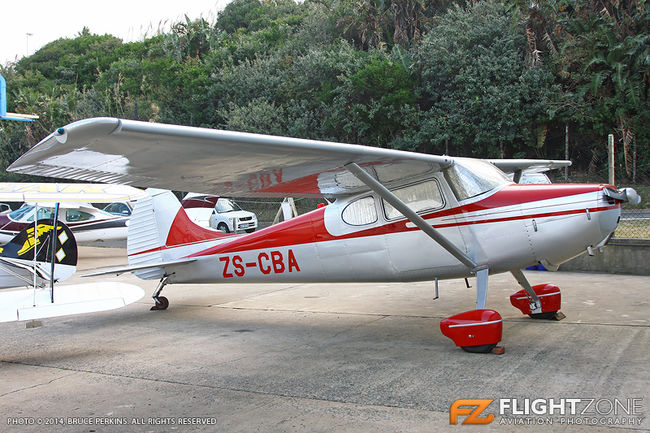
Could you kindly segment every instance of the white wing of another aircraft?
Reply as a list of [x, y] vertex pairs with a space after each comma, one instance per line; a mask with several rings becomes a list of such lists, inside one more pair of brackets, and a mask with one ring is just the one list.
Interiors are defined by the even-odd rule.
[[0, 292], [0, 322], [21, 321], [103, 311], [120, 308], [137, 301], [145, 295], [143, 289], [135, 285], [121, 282], [97, 282], [93, 283], [70, 285], [60, 285], [55, 287], [54, 300], [51, 299], [51, 292], [47, 289], [31, 289], [9, 290]]
[[64, 206], [68, 203], [108, 203], [122, 201], [134, 201], [146, 196], [144, 190], [124, 185], [92, 184], [57, 183], [0, 183], [0, 201], [42, 203], [59, 203]]

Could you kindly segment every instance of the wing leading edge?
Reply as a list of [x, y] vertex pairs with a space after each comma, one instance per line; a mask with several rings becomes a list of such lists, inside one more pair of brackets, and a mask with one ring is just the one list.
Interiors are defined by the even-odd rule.
[[343, 167], [352, 161], [364, 168], [386, 185], [401, 183], [410, 179], [438, 171], [453, 164], [453, 158], [357, 145], [182, 126], [151, 123], [111, 118], [93, 118], [72, 123], [55, 131], [14, 162], [7, 171], [96, 182], [135, 185], [244, 197], [300, 197], [349, 195], [369, 189]]

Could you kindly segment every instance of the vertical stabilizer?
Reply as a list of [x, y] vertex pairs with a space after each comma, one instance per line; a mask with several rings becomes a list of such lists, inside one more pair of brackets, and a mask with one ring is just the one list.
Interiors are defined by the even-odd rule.
[[[176, 197], [171, 191], [155, 189], [147, 189], [148, 196], [138, 200], [129, 223], [127, 249], [130, 266], [148, 265], [179, 260], [191, 252], [187, 248], [200, 248], [201, 242], [232, 236], [227, 234], [199, 226], [190, 220]], [[136, 271], [138, 277], [145, 279], [156, 279], [164, 277], [163, 267]]]
[[[165, 261], [163, 256], [166, 239], [175, 218], [181, 208], [180, 203], [171, 191], [147, 188], [148, 196], [138, 200], [129, 222], [128, 231], [127, 250], [129, 261], [129, 265], [134, 266], [139, 265], [161, 263]], [[149, 270], [137, 271], [136, 276], [145, 279], [152, 279], [161, 278], [165, 272], [162, 268], [154, 268]]]

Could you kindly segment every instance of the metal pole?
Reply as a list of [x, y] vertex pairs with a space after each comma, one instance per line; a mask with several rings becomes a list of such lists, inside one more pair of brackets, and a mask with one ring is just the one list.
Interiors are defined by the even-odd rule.
[[292, 197], [288, 197], [288, 202], [291, 208], [293, 217], [291, 218], [299, 216], [298, 215], [297, 208], [296, 208], [294, 199]]
[[0, 75], [0, 117], [5, 117], [7, 113], [6, 109], [6, 81], [2, 75]]
[[[568, 122], [565, 126], [565, 160], [569, 160], [569, 127]], [[565, 182], [568, 181], [568, 166], [564, 168], [564, 178]]]
[[37, 231], [38, 223], [38, 203], [36, 203], [34, 209], [34, 242], [33, 246], [34, 250], [34, 260], [33, 267], [34, 265], [33, 274], [33, 285], [34, 289], [33, 296], [33, 306], [36, 307], [36, 297], [37, 275], [37, 252], [38, 230]]
[[26, 33], [26, 52], [25, 57], [29, 56], [29, 37], [33, 35], [33, 33]]
[[59, 203], [56, 203], [53, 220], [53, 231], [51, 245], [52, 252], [51, 259], [50, 286], [50, 292], [51, 302], [54, 303], [54, 277], [56, 254], [56, 248], [58, 236], [57, 227], [58, 219]]
[[608, 138], [608, 168], [609, 166], [608, 175], [608, 183], [615, 186], [615, 177], [614, 154], [614, 135], [609, 133]]

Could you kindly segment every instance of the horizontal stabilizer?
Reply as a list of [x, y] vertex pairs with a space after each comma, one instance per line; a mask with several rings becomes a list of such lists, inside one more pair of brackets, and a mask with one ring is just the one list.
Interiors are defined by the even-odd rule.
[[135, 285], [116, 282], [102, 282], [74, 285], [63, 285], [54, 287], [54, 302], [51, 302], [49, 289], [27, 289], [4, 291], [0, 292], [0, 322], [20, 321], [104, 311], [123, 307], [140, 299], [145, 295], [143, 289]]
[[83, 275], [81, 277], [90, 277], [102, 275], [120, 275], [126, 273], [138, 271], [143, 270], [159, 268], [169, 268], [175, 266], [191, 263], [196, 261], [196, 258], [186, 258], [172, 261], [139, 265], [114, 268], [107, 269]]

